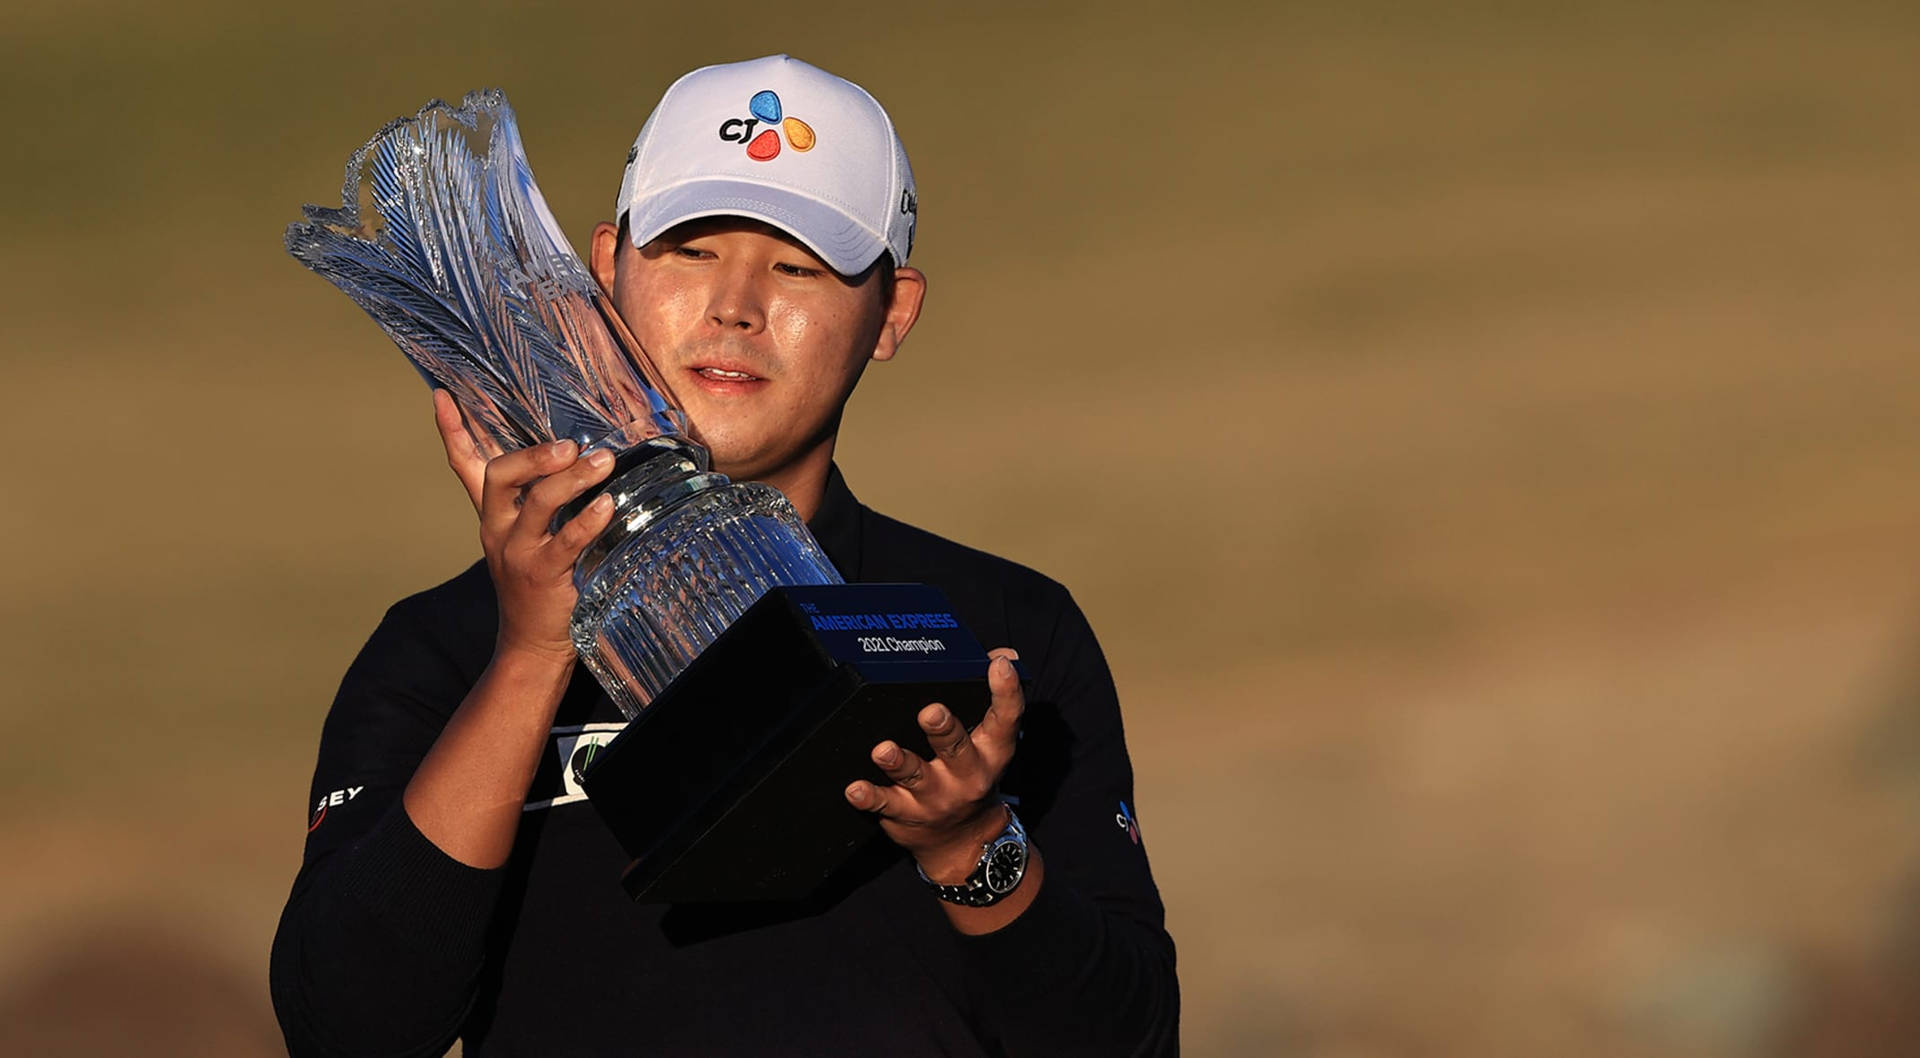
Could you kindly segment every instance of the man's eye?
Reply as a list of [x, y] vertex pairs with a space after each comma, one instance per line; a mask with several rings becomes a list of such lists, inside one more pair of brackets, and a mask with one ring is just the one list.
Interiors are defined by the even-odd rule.
[[797, 277], [812, 277], [820, 274], [818, 269], [794, 264], [782, 263], [775, 266], [776, 270], [784, 274]]
[[675, 248], [674, 253], [679, 256], [691, 259], [699, 259], [709, 256], [706, 251], [688, 246], [683, 245]]

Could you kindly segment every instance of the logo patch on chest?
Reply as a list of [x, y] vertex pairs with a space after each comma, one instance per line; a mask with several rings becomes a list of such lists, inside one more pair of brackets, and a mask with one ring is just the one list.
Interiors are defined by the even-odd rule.
[[523, 810], [543, 809], [586, 800], [581, 780], [585, 769], [605, 746], [627, 726], [623, 721], [555, 726], [550, 733], [547, 748], [540, 761]]

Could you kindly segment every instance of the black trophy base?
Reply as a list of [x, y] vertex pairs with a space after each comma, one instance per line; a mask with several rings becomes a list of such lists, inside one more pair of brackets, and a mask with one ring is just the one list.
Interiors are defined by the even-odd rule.
[[941, 701], [971, 728], [987, 709], [986, 653], [954, 616], [943, 593], [922, 584], [861, 584], [778, 588], [768, 592], [719, 637], [596, 757], [583, 776], [583, 788], [633, 862], [621, 881], [633, 900], [651, 903], [800, 900], [812, 894], [857, 851], [880, 834], [876, 818], [847, 804], [843, 789], [856, 778], [886, 781], [869, 757], [874, 744], [889, 739], [926, 757], [929, 746], [916, 718], [927, 703]]

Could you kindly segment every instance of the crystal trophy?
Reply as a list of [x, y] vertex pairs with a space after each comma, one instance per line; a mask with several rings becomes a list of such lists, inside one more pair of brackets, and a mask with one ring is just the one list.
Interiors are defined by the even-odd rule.
[[349, 159], [340, 208], [307, 206], [284, 240], [294, 258], [338, 287], [375, 320], [430, 385], [450, 391], [478, 448], [488, 457], [561, 438], [616, 454], [609, 480], [560, 511], [561, 522], [605, 491], [615, 499], [613, 519], [576, 563], [572, 639], [584, 663], [631, 724], [595, 760], [583, 780], [590, 798], [635, 860], [623, 881], [634, 898], [662, 901], [795, 898], [810, 892], [876, 830], [872, 821], [840, 801], [840, 790], [856, 776], [885, 781], [866, 754], [883, 737], [926, 751], [912, 715], [928, 701], [941, 700], [971, 726], [985, 710], [985, 656], [938, 591], [920, 585], [846, 585], [780, 491], [716, 474], [662, 378], [564, 237], [533, 178], [512, 112], [499, 90], [470, 92], [456, 108], [438, 100], [386, 126]]
[[499, 91], [471, 92], [457, 109], [435, 100], [412, 118], [392, 121], [350, 159], [340, 209], [306, 207], [306, 221], [289, 226], [285, 244], [294, 257], [341, 289], [375, 319], [430, 384], [451, 392], [478, 447], [488, 456], [550, 441], [572, 438], [585, 451], [610, 448], [619, 460], [605, 490], [615, 498], [614, 520], [580, 559], [572, 633], [579, 655], [630, 720], [764, 591], [778, 585], [839, 583], [840, 577], [779, 490], [711, 473], [706, 450], [689, 438], [683, 413], [562, 233], [533, 178], [511, 110]]

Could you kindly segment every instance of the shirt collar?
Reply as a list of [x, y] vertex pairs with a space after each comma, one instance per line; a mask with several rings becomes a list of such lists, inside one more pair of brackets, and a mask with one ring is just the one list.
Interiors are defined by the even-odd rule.
[[855, 582], [859, 580], [862, 534], [859, 502], [850, 491], [836, 463], [830, 465], [822, 500], [814, 516], [808, 523], [808, 528], [846, 581]]

